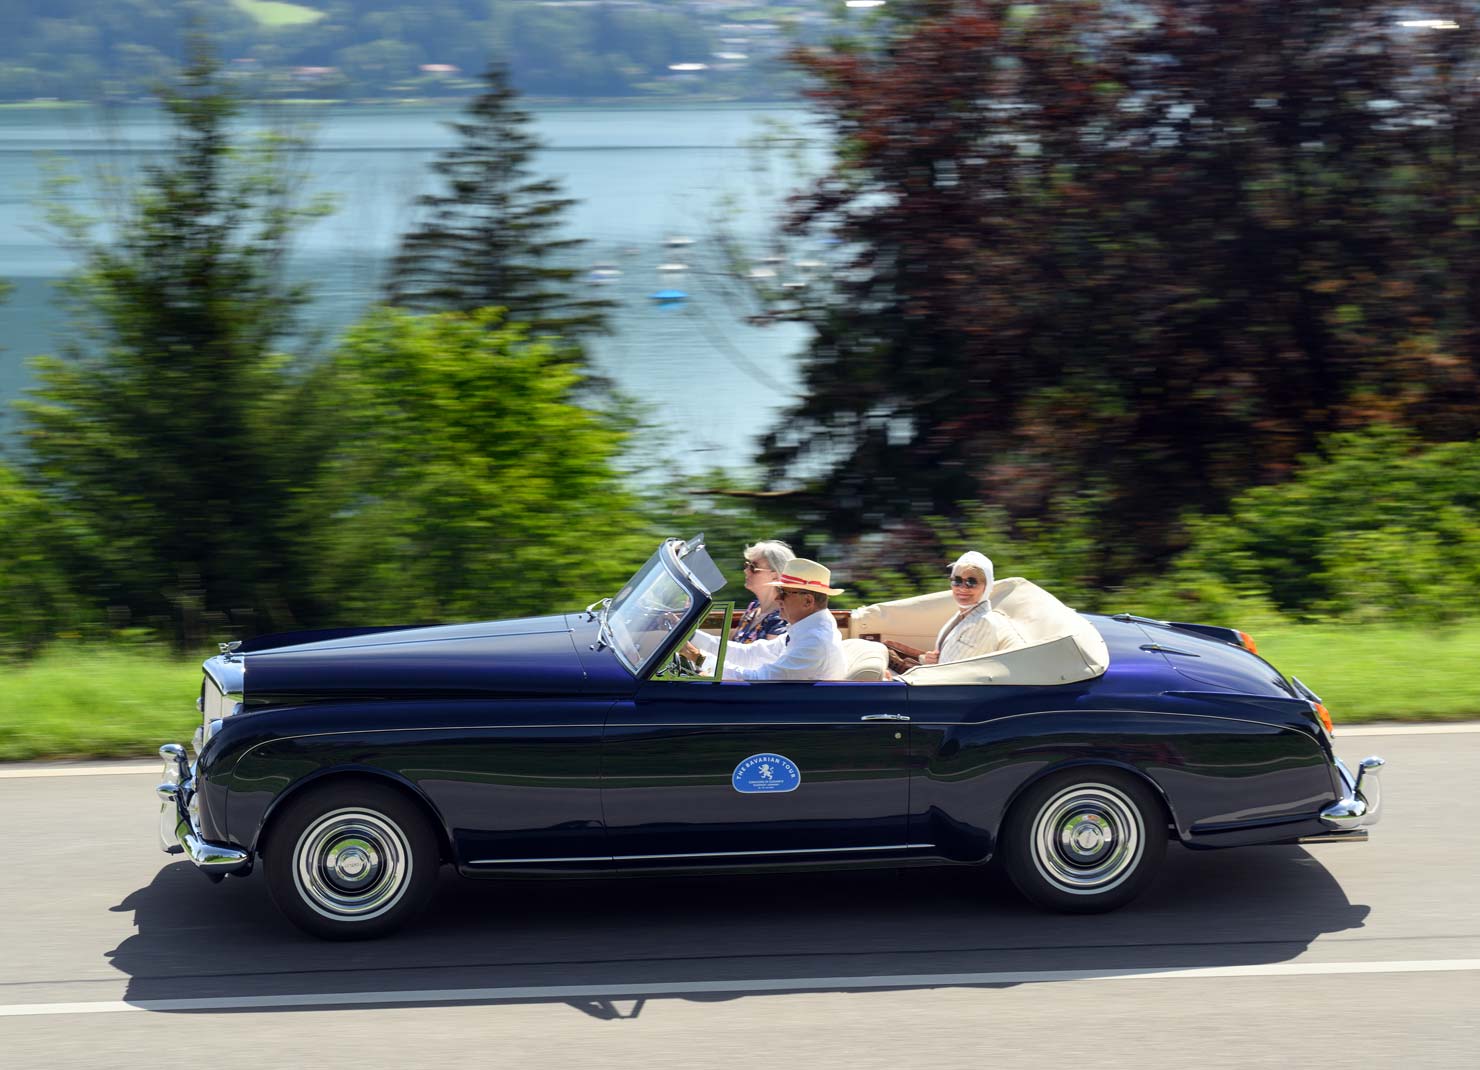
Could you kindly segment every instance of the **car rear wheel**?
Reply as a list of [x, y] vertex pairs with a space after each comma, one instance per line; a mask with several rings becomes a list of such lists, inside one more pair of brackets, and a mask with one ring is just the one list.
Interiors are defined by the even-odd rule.
[[1153, 880], [1166, 853], [1166, 819], [1159, 800], [1144, 782], [1125, 772], [1109, 769], [1075, 768], [1048, 777], [1028, 789], [1013, 805], [1002, 827], [999, 846], [1004, 868], [1015, 886], [1028, 899], [1041, 906], [1062, 912], [1087, 913], [1110, 911], [1130, 902]]
[[391, 787], [359, 781], [328, 783], [288, 802], [287, 809], [268, 831], [263, 858], [270, 895], [283, 914], [299, 928], [321, 938], [337, 940], [366, 939], [386, 935], [404, 924], [424, 907], [436, 883], [440, 855], [435, 834], [422, 808]]

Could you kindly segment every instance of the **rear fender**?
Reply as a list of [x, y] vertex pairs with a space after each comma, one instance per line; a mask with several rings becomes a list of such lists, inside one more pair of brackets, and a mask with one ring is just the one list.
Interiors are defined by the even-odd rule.
[[[1034, 786], [1046, 778], [1070, 769], [1091, 770], [1098, 768], [1113, 769], [1129, 774], [1150, 788], [1161, 803], [1167, 823], [1168, 838], [1179, 838], [1178, 825], [1175, 811], [1167, 794], [1159, 783], [1138, 767], [1115, 759], [1097, 758], [1075, 758], [1044, 767], [1029, 777], [1013, 791], [1002, 811], [1003, 823], [1020, 798]], [[1001, 830], [1000, 825], [993, 833], [994, 842], [1000, 835]]]

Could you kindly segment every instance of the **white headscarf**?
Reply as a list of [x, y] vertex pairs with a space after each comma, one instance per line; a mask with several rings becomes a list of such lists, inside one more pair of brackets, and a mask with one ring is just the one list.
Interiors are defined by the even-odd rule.
[[962, 567], [973, 567], [981, 571], [985, 579], [985, 594], [989, 594], [994, 584], [994, 568], [991, 559], [979, 552], [974, 550], [963, 553], [951, 566], [951, 571], [953, 575]]

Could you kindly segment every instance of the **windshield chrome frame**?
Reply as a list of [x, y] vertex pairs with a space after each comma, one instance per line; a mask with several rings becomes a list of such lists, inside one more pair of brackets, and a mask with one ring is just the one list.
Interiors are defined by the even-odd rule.
[[[683, 562], [678, 551], [689, 549], [689, 544], [682, 539], [670, 538], [665, 540], [657, 552], [658, 562], [673, 580], [689, 593], [693, 601], [684, 617], [674, 625], [669, 638], [659, 645], [644, 663], [637, 666], [631, 665], [618, 644], [610, 643], [611, 649], [619, 661], [635, 678], [646, 679], [667, 661], [682, 640], [693, 631], [696, 621], [704, 619], [712, 600], [712, 595], [704, 589], [693, 572]], [[617, 600], [615, 595], [603, 610], [601, 632], [610, 637], [612, 631], [606, 622]], [[694, 549], [703, 550], [702, 540]], [[623, 589], [632, 583], [630, 579]]]

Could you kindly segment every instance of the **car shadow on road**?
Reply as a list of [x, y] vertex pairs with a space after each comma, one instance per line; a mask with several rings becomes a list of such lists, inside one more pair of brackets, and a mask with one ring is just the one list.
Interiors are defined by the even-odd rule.
[[[362, 943], [324, 943], [298, 933], [274, 911], [260, 874], [211, 886], [186, 863], [172, 864], [113, 909], [133, 912], [138, 931], [107, 955], [128, 980], [128, 1002], [366, 992], [360, 1007], [377, 1003], [372, 993], [443, 992], [433, 1003], [458, 1003], [457, 989], [560, 989], [508, 998], [478, 997], [475, 1002], [563, 1002], [594, 1017], [616, 1021], [641, 1013], [645, 998], [736, 999], [762, 979], [779, 992], [793, 979], [799, 989], [840, 991], [881, 985], [877, 978], [920, 979], [897, 987], [938, 987], [929, 978], [1026, 972], [1193, 968], [1279, 963], [1295, 958], [1319, 936], [1361, 928], [1370, 908], [1352, 903], [1319, 859], [1298, 846], [1197, 853], [1173, 845], [1158, 880], [1138, 901], [1113, 914], [1078, 916], [1045, 914], [1025, 904], [1006, 883], [974, 868], [550, 881], [468, 881], [446, 871], [431, 907], [418, 922], [388, 939]], [[284, 1010], [314, 1007], [310, 998]]]

